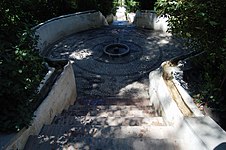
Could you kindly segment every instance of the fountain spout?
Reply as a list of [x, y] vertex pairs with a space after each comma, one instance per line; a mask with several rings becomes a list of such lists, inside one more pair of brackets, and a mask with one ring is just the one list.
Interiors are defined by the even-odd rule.
[[118, 36], [116, 39], [116, 43], [120, 43], [119, 40]]
[[111, 44], [110, 44], [104, 47], [104, 53], [108, 55], [108, 56], [117, 57], [118, 57], [128, 54], [130, 50], [128, 46], [124, 44], [118, 43], [119, 42]]

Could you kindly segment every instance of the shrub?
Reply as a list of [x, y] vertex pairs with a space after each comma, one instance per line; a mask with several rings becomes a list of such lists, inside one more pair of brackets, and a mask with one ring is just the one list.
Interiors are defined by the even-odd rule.
[[102, 11], [105, 15], [110, 13], [112, 10], [113, 1], [91, 0], [87, 0], [86, 2], [79, 0], [38, 0], [40, 1], [32, 0], [21, 1], [19, 0], [10, 1], [2, 0], [0, 3], [1, 8], [0, 11], [1, 16], [0, 23], [0, 77], [1, 81], [0, 88], [0, 131], [17, 131], [26, 126], [28, 126], [33, 116], [33, 112], [34, 110], [33, 105], [37, 100], [37, 88], [46, 72], [47, 71], [43, 64], [43, 59], [39, 57], [39, 55], [34, 47], [36, 43], [35, 39], [31, 38], [32, 33], [29, 29], [38, 23], [42, 22], [54, 17], [80, 11], [94, 9]]
[[127, 0], [125, 1], [127, 12], [136, 12], [138, 10], [140, 6], [139, 2], [138, 2], [134, 0]]
[[154, 10], [154, 5], [156, 1], [157, 0], [125, 0], [126, 8], [127, 8], [127, 12], [136, 12], [138, 10]]
[[0, 66], [0, 74], [1, 78], [0, 93], [0, 126], [1, 131], [14, 130], [18, 131], [23, 127], [29, 125], [30, 120], [32, 119], [32, 115], [33, 111], [32, 108], [32, 104], [36, 99], [37, 88], [43, 78], [46, 69], [44, 67], [42, 59], [32, 50], [33, 46], [28, 46], [28, 44], [32, 44], [26, 35], [22, 36], [19, 45], [6, 49], [1, 49]]
[[84, 0], [77, 0], [76, 2], [77, 6], [76, 11], [81, 11], [94, 10], [98, 10], [104, 14], [102, 15], [106, 15], [105, 16], [110, 14], [113, 13], [114, 8], [113, 10], [113, 8], [114, 0], [102, 1], [104, 0], [86, 0], [85, 4], [84, 1]]
[[223, 92], [222, 94], [222, 90], [225, 86], [226, 70], [226, 64], [225, 60], [226, 54], [226, 23], [224, 19], [226, 12], [226, 3], [222, 0], [205, 0], [207, 1], [199, 0], [185, 0], [187, 1], [179, 0], [158, 0], [156, 4], [158, 14], [163, 15], [169, 15], [169, 21], [170, 29], [169, 31], [176, 35], [187, 39], [187, 44], [195, 50], [198, 51], [204, 51], [206, 54], [206, 56], [200, 59], [195, 61], [195, 63], [200, 65], [203, 73], [202, 73], [204, 80], [202, 88], [202, 92], [205, 96], [206, 100], [214, 105], [219, 105], [217, 104], [225, 101], [218, 102], [222, 99]]
[[140, 4], [140, 9], [143, 10], [154, 10], [154, 5], [156, 1], [157, 0], [139, 0]]
[[31, 33], [29, 29], [29, 24], [26, 19], [26, 13], [22, 11], [19, 6], [23, 3], [15, 0], [13, 4], [8, 1], [4, 1], [0, 3], [2, 7], [0, 12], [3, 16], [0, 21], [1, 28], [0, 37], [0, 76], [1, 80], [0, 89], [0, 131], [7, 131], [11, 130], [16, 131], [29, 124], [30, 120], [31, 120], [33, 111], [31, 110], [31, 106], [32, 102], [36, 100], [35, 96], [37, 92], [37, 88], [44, 75], [46, 71], [44, 67], [42, 59], [39, 56], [34, 50], [35, 40], [31, 38]]

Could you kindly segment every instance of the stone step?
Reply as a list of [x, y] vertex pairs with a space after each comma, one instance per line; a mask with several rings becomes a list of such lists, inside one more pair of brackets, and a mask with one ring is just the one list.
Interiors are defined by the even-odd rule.
[[153, 108], [154, 110], [153, 106], [144, 106], [128, 105], [119, 105], [121, 106], [115, 105], [101, 105], [93, 106], [87, 105], [89, 106], [83, 105], [71, 105], [68, 109], [68, 111], [80, 109], [95, 109], [110, 110], [108, 109], [113, 110], [122, 110], [126, 109], [133, 110], [133, 109], [140, 110], [145, 110], [149, 109], [154, 111]]
[[65, 125], [102, 125], [102, 126], [106, 125], [111, 126], [136, 126], [149, 125], [153, 125], [162, 126], [166, 125], [162, 117], [111, 117], [87, 116], [56, 116], [53, 121], [52, 124]]
[[89, 116], [108, 117], [126, 117], [124, 116], [131, 117], [151, 117], [158, 116], [153, 107], [149, 106], [136, 106], [132, 105], [128, 106], [118, 106], [114, 105], [106, 106], [86, 106], [82, 105], [82, 106], [73, 105], [69, 107], [69, 109], [63, 112], [62, 112], [61, 116]]
[[179, 139], [175, 140], [169, 139], [163, 139], [141, 138], [135, 138], [131, 137], [123, 138], [98, 138], [84, 137], [71, 139], [67, 139], [67, 137], [63, 138], [56, 139], [46, 138], [39, 136], [30, 136], [24, 150], [43, 150], [62, 149], [75, 150], [79, 149], [90, 150], [184, 150], [188, 150], [189, 149], [184, 146], [185, 145], [183, 140]]
[[76, 100], [75, 104], [84, 105], [98, 106], [101, 105], [127, 105], [144, 106], [148, 106], [150, 105], [150, 101], [151, 100], [142, 98], [138, 99], [125, 98], [111, 97], [106, 97], [108, 98], [100, 99], [102, 98], [98, 99], [92, 99], [84, 98], [80, 98]]
[[50, 137], [55, 138], [66, 137], [70, 138], [79, 137], [84, 137], [107, 138], [118, 138], [137, 137], [141, 137], [139, 138], [147, 137], [155, 139], [172, 138], [176, 138], [176, 136], [172, 127], [173, 126], [97, 126], [99, 125], [93, 126], [92, 125], [86, 126], [79, 126], [59, 125], [45, 125], [42, 129], [39, 135], [43, 137], [50, 138]]

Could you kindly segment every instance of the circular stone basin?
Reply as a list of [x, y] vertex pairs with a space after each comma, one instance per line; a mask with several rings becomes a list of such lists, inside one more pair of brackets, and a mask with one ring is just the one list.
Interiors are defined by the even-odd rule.
[[110, 56], [122, 56], [128, 53], [129, 53], [129, 47], [127, 45], [119, 43], [113, 43], [115, 44], [110, 44], [104, 47], [104, 53]]

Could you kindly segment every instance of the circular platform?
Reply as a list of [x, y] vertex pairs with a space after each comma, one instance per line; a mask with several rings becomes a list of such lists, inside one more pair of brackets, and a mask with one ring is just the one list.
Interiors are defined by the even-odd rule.
[[[75, 66], [85, 71], [96, 74], [109, 75], [118, 75], [122, 76], [127, 75], [142, 74], [147, 73], [156, 68], [160, 65], [162, 61], [168, 57], [174, 57], [183, 53], [184, 51], [179, 44], [174, 42], [176, 41], [171, 38], [163, 34], [165, 33], [150, 30], [140, 29], [132, 27], [126, 27], [110, 26], [97, 29], [94, 29], [70, 35], [58, 41], [49, 47], [47, 50], [46, 56], [50, 58], [59, 59], [69, 59], [75, 61]], [[120, 50], [115, 50], [113, 45], [117, 43], [122, 44], [119, 46]], [[163, 56], [164, 52], [168, 55]], [[115, 56], [121, 56], [119, 57], [113, 57]]]

